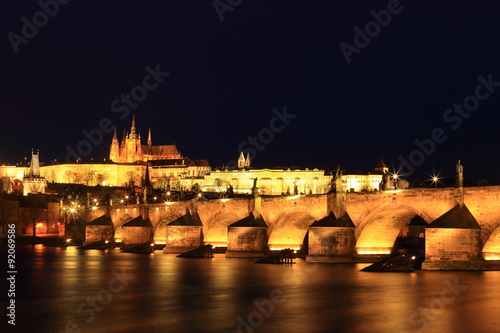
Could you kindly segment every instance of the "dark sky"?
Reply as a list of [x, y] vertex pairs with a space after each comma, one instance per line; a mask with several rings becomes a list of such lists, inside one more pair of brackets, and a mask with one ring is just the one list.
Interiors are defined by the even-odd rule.
[[[153, 132], [153, 144], [176, 144], [183, 154], [193, 159], [207, 158], [212, 166], [220, 166], [237, 157], [239, 146], [251, 136], [262, 137], [266, 142], [253, 158], [255, 166], [333, 166], [339, 162], [344, 169], [372, 169], [382, 156], [387, 164], [399, 168], [399, 155], [408, 160], [412, 154], [417, 176], [442, 170], [442, 175], [453, 175], [457, 159], [462, 159], [466, 177], [475, 180], [486, 177], [500, 180], [500, 158], [498, 153], [500, 109], [500, 88], [479, 88], [481, 96], [489, 94], [474, 107], [475, 97], [467, 99], [477, 111], [463, 113], [467, 118], [447, 110], [475, 94], [479, 76], [500, 83], [500, 3], [496, 1], [403, 1], [398, 5], [393, 1], [229, 1], [238, 5], [225, 12], [221, 21], [212, 1], [103, 1], [72, 1], [59, 7], [59, 11], [45, 22], [38, 2], [7, 0], [0, 4], [0, 27], [4, 36], [1, 48], [0, 105], [2, 124], [0, 132], [0, 163], [15, 163], [30, 155], [31, 148], [40, 148], [42, 161], [66, 158], [68, 146], [76, 150], [86, 138], [82, 131], [98, 128], [101, 120], [107, 118], [116, 126], [120, 137], [124, 128], [129, 129], [133, 112], [145, 144], [149, 126]], [[113, 112], [112, 102], [143, 84], [147, 65], [154, 69], [158, 66], [161, 72], [171, 73], [124, 117], [124, 112]], [[385, 10], [389, 7], [394, 12], [385, 27], [369, 24], [372, 36], [368, 44], [351, 55], [349, 64], [339, 45], [343, 42], [355, 46], [355, 26], [365, 32], [365, 25], [374, 19], [371, 11]], [[17, 45], [17, 55], [8, 36], [22, 36], [23, 16], [33, 23], [33, 15], [41, 22], [36, 35]], [[282, 112], [284, 107], [294, 117], [284, 128], [276, 121], [278, 132], [268, 131], [274, 108]], [[105, 132], [101, 143], [91, 145], [90, 157], [107, 157], [112, 134]], [[446, 137], [444, 142], [429, 144], [433, 131], [440, 128]], [[418, 152], [415, 140], [427, 142], [428, 156]]]

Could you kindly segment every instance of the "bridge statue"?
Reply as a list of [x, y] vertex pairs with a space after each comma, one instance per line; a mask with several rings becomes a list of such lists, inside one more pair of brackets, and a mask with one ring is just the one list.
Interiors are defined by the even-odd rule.
[[456, 165], [456, 187], [463, 187], [463, 165], [461, 165], [461, 161], [459, 160]]
[[340, 164], [337, 164], [335, 169], [334, 174], [332, 178], [332, 182], [331, 187], [332, 192], [340, 192], [342, 189], [342, 172], [340, 168]]
[[258, 177], [254, 178], [254, 181], [252, 189], [252, 194], [254, 197], [258, 197], [259, 195], [259, 191], [257, 187], [257, 183]]
[[391, 185], [390, 178], [390, 176], [388, 172], [385, 172], [382, 177], [382, 180], [379, 186], [379, 190], [382, 191], [389, 190]]

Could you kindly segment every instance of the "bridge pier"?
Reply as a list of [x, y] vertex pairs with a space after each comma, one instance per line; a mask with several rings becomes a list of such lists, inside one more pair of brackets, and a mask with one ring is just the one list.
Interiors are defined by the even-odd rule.
[[330, 212], [325, 218], [315, 221], [309, 228], [308, 241], [308, 255], [305, 260], [308, 262], [328, 262], [332, 263], [339, 262], [352, 262], [352, 258], [354, 254], [354, 249], [356, 241], [354, 232], [355, 225], [347, 214], [336, 220], [334, 213]]
[[484, 265], [484, 261], [481, 255], [481, 228], [466, 206], [458, 204], [433, 222], [426, 228], [425, 259], [422, 265], [422, 270], [481, 270]]
[[104, 215], [86, 224], [86, 234], [85, 239], [84, 246], [93, 243], [104, 240], [105, 241], [113, 241], [114, 235], [114, 226], [110, 217], [105, 215]]
[[200, 247], [203, 245], [203, 226], [197, 214], [191, 215], [188, 210], [186, 214], [167, 224], [166, 229], [166, 244], [163, 250], [164, 253], [182, 253], [190, 251]]
[[129, 249], [145, 243], [151, 243], [153, 239], [153, 228], [149, 218], [144, 218], [141, 215], [136, 218], [126, 223], [122, 227], [122, 243], [120, 248], [123, 250]]

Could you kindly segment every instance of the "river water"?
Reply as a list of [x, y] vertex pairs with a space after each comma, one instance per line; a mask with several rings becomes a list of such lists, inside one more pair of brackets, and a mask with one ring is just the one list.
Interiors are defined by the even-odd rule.
[[[255, 264], [253, 259], [227, 259], [221, 254], [212, 259], [186, 259], [156, 251], [152, 254], [121, 253], [118, 249], [105, 251], [70, 248], [54, 248], [38, 246], [17, 246], [16, 309], [16, 325], [14, 331], [10, 325], [7, 331], [24, 332], [215, 332], [483, 332], [500, 332], [500, 272], [447, 272], [377, 273], [359, 272], [366, 264], [310, 264], [299, 258], [294, 265], [277, 265]], [[7, 285], [3, 281], [1, 290], [8, 290]]]

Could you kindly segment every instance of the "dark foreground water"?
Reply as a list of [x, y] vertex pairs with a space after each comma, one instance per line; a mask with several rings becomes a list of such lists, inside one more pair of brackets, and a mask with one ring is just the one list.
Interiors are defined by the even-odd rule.
[[[367, 264], [308, 264], [298, 258], [296, 264], [287, 266], [254, 264], [252, 259], [226, 259], [222, 254], [213, 259], [183, 259], [157, 251], [150, 255], [121, 253], [117, 250], [106, 251], [50, 248], [39, 246], [17, 247], [18, 273], [16, 283], [16, 325], [14, 330], [6, 325], [7, 317], [2, 315], [7, 332], [184, 332], [466, 332], [500, 332], [500, 272], [452, 272], [370, 273], [358, 271]], [[2, 293], [7, 294], [7, 285], [2, 281]]]

